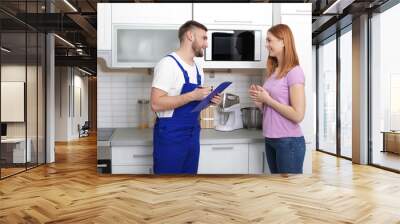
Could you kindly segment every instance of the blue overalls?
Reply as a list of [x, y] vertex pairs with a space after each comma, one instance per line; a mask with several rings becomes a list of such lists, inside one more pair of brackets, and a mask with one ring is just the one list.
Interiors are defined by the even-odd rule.
[[[200, 102], [198, 101], [193, 101], [174, 109], [172, 117], [166, 118], [157, 118], [154, 129], [153, 138], [153, 150], [154, 173], [157, 174], [197, 174], [199, 157], [200, 145], [199, 139], [200, 135], [199, 112], [191, 112], [194, 107]], [[185, 81], [180, 94], [184, 94], [192, 91], [201, 85], [201, 77], [196, 65], [197, 77], [197, 84], [190, 83], [188, 73], [176, 59], [173, 55], [167, 55], [172, 58], [173, 58], [183, 73]]]

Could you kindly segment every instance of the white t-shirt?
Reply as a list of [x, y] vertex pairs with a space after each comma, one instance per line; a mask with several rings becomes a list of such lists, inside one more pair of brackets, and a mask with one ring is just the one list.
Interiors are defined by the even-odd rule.
[[[185, 82], [184, 75], [182, 71], [174, 59], [168, 56], [166, 56], [157, 64], [154, 70], [154, 75], [153, 79], [152, 86], [153, 87], [160, 89], [168, 93], [168, 96], [175, 96], [180, 95], [181, 90]], [[174, 52], [170, 54], [175, 57], [186, 71], [187, 71], [189, 78], [190, 83], [197, 84], [197, 73], [195, 64], [192, 66], [186, 63]], [[168, 111], [157, 112], [157, 117], [172, 117], [174, 110], [166, 110]], [[202, 67], [196, 64], [200, 75], [201, 75], [201, 84], [205, 83], [204, 82], [204, 75]]]

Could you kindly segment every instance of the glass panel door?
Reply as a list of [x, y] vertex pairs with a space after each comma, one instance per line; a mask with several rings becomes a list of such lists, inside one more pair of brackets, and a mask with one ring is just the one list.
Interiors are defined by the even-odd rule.
[[319, 46], [318, 51], [318, 63], [319, 67], [318, 72], [318, 114], [319, 118], [318, 127], [318, 149], [324, 151], [331, 153], [336, 154], [336, 97], [337, 93], [336, 88], [336, 39], [332, 38], [333, 40]]
[[25, 109], [26, 83], [27, 68], [26, 63], [27, 60], [26, 35], [25, 31], [15, 32], [2, 32], [1, 37], [1, 88], [1, 123], [6, 126], [6, 132], [2, 138], [1, 143], [1, 172], [2, 178], [26, 170], [26, 161], [30, 156], [30, 151], [27, 152], [26, 135], [26, 113]]

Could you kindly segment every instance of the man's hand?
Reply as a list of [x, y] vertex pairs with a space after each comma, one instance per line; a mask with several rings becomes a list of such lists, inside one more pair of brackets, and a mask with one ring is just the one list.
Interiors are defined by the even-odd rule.
[[199, 101], [206, 97], [207, 95], [211, 93], [211, 88], [209, 87], [200, 87], [202, 88], [198, 88], [194, 89], [191, 93], [190, 91], [190, 95], [193, 101]]
[[211, 101], [214, 105], [219, 105], [221, 103], [222, 99], [221, 100], [221, 96], [219, 93], [213, 97]]

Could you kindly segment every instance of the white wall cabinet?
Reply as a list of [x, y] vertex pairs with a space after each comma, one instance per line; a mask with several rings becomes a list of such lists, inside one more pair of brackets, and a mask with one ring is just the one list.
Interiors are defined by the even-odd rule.
[[306, 107], [306, 111], [304, 119], [301, 124], [300, 124], [307, 142], [311, 142], [311, 148], [315, 148], [315, 131], [316, 103], [315, 99], [316, 93], [315, 85], [312, 70], [312, 31], [311, 4], [306, 3], [302, 4], [286, 4], [282, 3], [281, 6], [281, 18], [280, 16], [281, 23], [287, 24], [292, 30], [295, 39], [295, 43], [300, 65], [305, 73], [305, 85]]
[[[235, 30], [243, 30], [260, 31], [261, 37], [257, 43], [261, 45], [255, 50], [260, 52], [260, 60], [250, 61], [216, 61], [206, 60], [203, 58], [198, 58], [196, 61], [201, 64], [203, 68], [227, 68], [231, 69], [240, 68], [265, 69], [265, 62], [267, 53], [265, 47], [266, 32], [272, 24], [272, 4], [268, 3], [193, 3], [193, 19], [207, 26], [210, 35], [210, 33], [215, 30], [224, 30], [228, 31]], [[212, 38], [209, 36], [209, 48], [212, 44]], [[206, 55], [210, 55], [211, 51], [206, 51]]]
[[98, 3], [97, 6], [97, 47], [98, 51], [111, 50], [111, 3]]
[[268, 3], [193, 3], [193, 19], [197, 21], [206, 25], [212, 24], [217, 25], [221, 24], [222, 25], [230, 24], [241, 25], [259, 25], [263, 26], [272, 24], [272, 5]]
[[248, 174], [248, 144], [222, 144], [220, 145], [201, 145], [198, 173], [201, 174]]
[[[154, 67], [161, 57], [180, 46], [177, 35], [178, 28], [185, 22], [192, 19], [196, 20], [204, 24], [210, 29], [262, 30], [261, 44], [264, 45], [265, 34], [267, 29], [272, 25], [272, 4], [268, 3], [181, 3], [158, 4], [140, 3], [132, 4], [128, 3], [106, 4], [99, 4], [98, 19], [98, 57], [103, 58], [108, 66], [115, 68], [147, 68]], [[145, 27], [142, 29], [175, 29], [174, 40], [169, 39], [170, 35], [160, 32], [157, 37], [163, 36], [163, 38], [147, 38], [142, 41], [139, 36], [132, 34], [132, 38], [128, 44], [123, 44], [119, 39], [116, 29], [122, 26], [130, 26], [140, 31], [140, 27]], [[202, 58], [195, 60], [202, 64], [204, 68], [245, 68], [264, 69], [266, 55], [265, 48], [261, 47], [261, 61], [237, 61], [233, 62], [215, 61], [206, 61]], [[168, 52], [165, 51], [161, 48], [167, 48]], [[124, 33], [130, 35], [128, 31]]]
[[179, 47], [178, 28], [174, 26], [168, 26], [156, 27], [130, 24], [132, 25], [113, 25], [113, 40], [114, 40], [112, 48], [112, 66], [116, 68], [145, 67], [154, 67], [156, 63], [169, 53], [175, 50]]
[[142, 3], [119, 3], [117, 4], [112, 4], [112, 24], [145, 24], [166, 25], [166, 24], [179, 26], [185, 22], [192, 19], [192, 3], [170, 3], [166, 4]]

